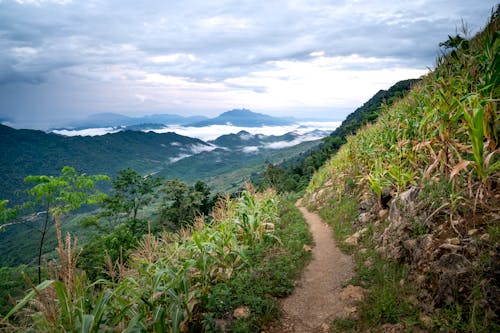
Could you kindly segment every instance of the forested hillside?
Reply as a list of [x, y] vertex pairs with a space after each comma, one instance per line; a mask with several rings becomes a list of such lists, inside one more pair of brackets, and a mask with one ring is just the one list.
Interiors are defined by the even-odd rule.
[[499, 147], [500, 117], [499, 112], [500, 90], [500, 11], [498, 7], [485, 30], [470, 40], [458, 34], [441, 44], [444, 54], [437, 60], [437, 68], [414, 87], [411, 93], [390, 107], [384, 107], [377, 122], [358, 131], [347, 142], [314, 176], [306, 191], [306, 198], [311, 208], [318, 210], [324, 219], [333, 225], [336, 238], [343, 243], [344, 249], [353, 253], [357, 262], [357, 274], [352, 282], [366, 290], [366, 297], [359, 307], [359, 313], [335, 323], [337, 331], [369, 331], [379, 328], [384, 331], [495, 332], [500, 330], [500, 275], [499, 243], [500, 239], [500, 170]]
[[[278, 163], [286, 157], [298, 155], [317, 145], [318, 141], [309, 141], [273, 149], [266, 149], [262, 144], [282, 140], [294, 140], [289, 136], [264, 136], [256, 141], [259, 145], [252, 151], [247, 151], [241, 148], [233, 150], [231, 145], [225, 146], [228, 142], [223, 138], [216, 142], [222, 146], [218, 147], [197, 139], [172, 133], [159, 133], [128, 130], [99, 136], [65, 136], [33, 130], [17, 130], [0, 124], [0, 172], [5, 176], [0, 191], [0, 198], [9, 200], [13, 203], [18, 203], [27, 197], [22, 191], [28, 188], [23, 179], [30, 175], [56, 175], [65, 166], [69, 165], [86, 174], [105, 174], [113, 177], [119, 169], [132, 168], [142, 174], [157, 173], [167, 178], [177, 178], [192, 183], [201, 180], [207, 181], [215, 190], [234, 190], [242, 186], [251, 173], [261, 168], [267, 162]], [[241, 172], [234, 172], [243, 169]]]
[[204, 147], [208, 145], [203, 141], [171, 133], [159, 134], [152, 132], [145, 133], [134, 131], [126, 131], [94, 137], [69, 137], [32, 130], [17, 130], [0, 124], [0, 151], [2, 155], [0, 162], [0, 170], [4, 176], [4, 180], [0, 189], [0, 198], [15, 200], [14, 192], [27, 188], [23, 179], [29, 175], [56, 175], [66, 165], [74, 166], [80, 171], [89, 174], [103, 173], [112, 176], [120, 169], [130, 167], [144, 173], [156, 171], [169, 163], [170, 159], [184, 153], [193, 147]]

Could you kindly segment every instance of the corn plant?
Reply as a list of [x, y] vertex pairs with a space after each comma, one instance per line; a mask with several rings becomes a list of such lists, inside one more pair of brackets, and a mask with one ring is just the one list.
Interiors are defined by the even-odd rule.
[[[485, 117], [484, 107], [479, 102], [477, 96], [469, 96], [467, 99], [469, 105], [470, 111], [464, 113], [464, 119], [465, 119], [472, 148], [474, 161], [471, 163], [482, 182], [485, 183], [489, 175], [500, 167], [500, 163], [498, 160], [491, 165], [492, 159], [498, 150], [490, 152], [486, 149], [484, 141], [486, 129], [484, 115]], [[488, 149], [488, 141], [486, 145]]]
[[198, 307], [214, 285], [232, 278], [234, 272], [248, 266], [247, 252], [250, 248], [265, 241], [275, 241], [276, 237], [272, 235], [275, 224], [279, 222], [277, 216], [278, 203], [272, 193], [256, 194], [245, 190], [240, 198], [220, 204], [210, 225], [199, 222], [189, 229], [181, 230], [177, 235], [164, 233], [160, 236], [146, 235], [135, 252], [130, 255], [131, 260], [125, 268], [123, 263], [108, 266], [113, 270], [118, 266], [120, 271], [111, 273], [115, 281], [98, 281], [90, 284], [84, 273], [75, 270], [78, 253], [69, 236], [65, 242], [59, 241], [59, 262], [55, 267], [54, 278], [37, 286], [9, 312], [1, 323], [6, 323], [14, 314], [24, 310], [30, 313], [32, 320], [24, 327], [11, 325], [12, 330], [65, 331], [94, 332], [103, 331], [116, 331], [187, 332], [190, 323], [194, 320]]

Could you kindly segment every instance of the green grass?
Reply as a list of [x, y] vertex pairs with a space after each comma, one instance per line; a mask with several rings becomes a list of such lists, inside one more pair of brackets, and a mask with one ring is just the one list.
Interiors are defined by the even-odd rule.
[[[24, 294], [30, 287], [23, 275], [25, 274], [33, 281], [35, 281], [37, 276], [37, 269], [34, 267], [30, 267], [23, 265], [16, 267], [0, 267], [0, 318], [7, 313], [13, 306], [16, 300], [23, 296]], [[45, 268], [42, 272], [42, 277], [47, 277], [47, 271]]]
[[[342, 318], [334, 321], [333, 326], [336, 332], [368, 331], [378, 327], [385, 323], [395, 323], [404, 322], [411, 326], [417, 322], [418, 314], [413, 307], [406, 299], [409, 294], [406, 284], [401, 285], [400, 281], [404, 281], [408, 273], [408, 268], [383, 259], [373, 250], [374, 244], [371, 238], [373, 226], [370, 226], [368, 232], [361, 238], [359, 248], [347, 245], [343, 241], [355, 231], [353, 225], [359, 213], [358, 199], [352, 196], [345, 196], [339, 201], [330, 199], [327, 206], [320, 209], [320, 215], [324, 221], [332, 226], [334, 233], [334, 237], [342, 251], [354, 255], [356, 268], [355, 275], [349, 283], [360, 286], [367, 290], [367, 295], [364, 301], [358, 304], [359, 317], [355, 318]], [[365, 252], [356, 251], [360, 248], [366, 248]], [[371, 266], [365, 265], [365, 261], [371, 261]]]
[[[367, 237], [362, 242], [361, 247], [369, 249], [365, 252], [356, 252], [354, 255], [356, 268], [355, 269], [355, 275], [349, 283], [360, 286], [367, 290], [365, 299], [358, 304], [358, 316], [338, 319], [333, 322], [333, 326], [336, 332], [347, 332], [370, 331], [380, 327], [384, 324], [390, 324], [403, 323], [407, 329], [419, 328], [418, 318], [419, 312], [408, 300], [411, 293], [411, 288], [406, 279], [408, 275], [408, 267], [381, 258], [373, 249], [373, 244], [368, 243], [372, 241]], [[368, 261], [372, 264], [368, 265], [364, 263]]]
[[358, 204], [357, 199], [346, 196], [339, 201], [332, 199], [331, 198], [327, 206], [319, 210], [319, 214], [324, 221], [332, 226], [333, 234], [338, 246], [346, 253], [352, 253], [354, 247], [343, 242], [349, 236], [354, 233], [353, 225], [358, 215]]

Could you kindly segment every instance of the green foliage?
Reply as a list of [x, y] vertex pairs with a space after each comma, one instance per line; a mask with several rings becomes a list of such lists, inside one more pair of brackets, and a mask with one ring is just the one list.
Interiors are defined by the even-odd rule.
[[[8, 313], [12, 308], [15, 303], [15, 300], [22, 298], [24, 293], [30, 287], [23, 275], [27, 275], [31, 279], [35, 279], [37, 272], [36, 268], [23, 265], [16, 267], [0, 267], [0, 317]], [[42, 276], [47, 277], [46, 270], [42, 271]]]
[[250, 268], [237, 272], [232, 280], [215, 285], [207, 297], [207, 301], [204, 307], [203, 323], [205, 331], [210, 332], [215, 331], [215, 321], [230, 317], [234, 309], [243, 306], [249, 306], [251, 315], [249, 318], [243, 318], [235, 322], [228, 321], [229, 326], [233, 332], [257, 332], [261, 326], [278, 315], [278, 306], [276, 297], [284, 297], [290, 294], [294, 287], [293, 282], [300, 272], [304, 265], [310, 257], [310, 252], [303, 251], [303, 245], [312, 243], [311, 236], [301, 213], [290, 201], [281, 201], [280, 206], [280, 224], [275, 235], [280, 239], [282, 246], [269, 246], [265, 244], [253, 248], [252, 252], [248, 257]]
[[200, 179], [208, 183], [212, 189], [227, 192], [232, 192], [240, 189], [250, 176], [253, 178], [262, 172], [269, 163], [276, 164], [281, 163], [282, 161], [304, 153], [317, 146], [321, 143], [318, 141], [307, 141], [299, 144], [295, 146], [281, 149], [264, 149], [254, 154], [250, 154], [240, 151], [230, 151], [222, 149], [218, 149], [208, 152], [203, 152], [181, 160], [180, 160], [159, 173], [166, 178], [178, 178], [187, 182], [193, 182]]
[[112, 232], [105, 234], [99, 234], [93, 237], [91, 241], [84, 246], [80, 255], [78, 266], [85, 271], [90, 279], [105, 278], [110, 278], [107, 273], [109, 264], [124, 262], [128, 260], [130, 252], [138, 245], [140, 239], [146, 232], [142, 232], [136, 233], [131, 230], [131, 225], [134, 220], [129, 220], [115, 227]]
[[69, 137], [32, 130], [16, 130], [0, 124], [0, 151], [2, 156], [6, 156], [10, 158], [3, 159], [0, 168], [1, 173], [5, 176], [5, 181], [0, 190], [0, 197], [8, 199], [13, 203], [17, 204], [25, 200], [24, 196], [15, 197], [14, 193], [27, 188], [23, 181], [26, 176], [39, 174], [48, 175], [57, 175], [64, 166], [68, 165], [77, 166], [80, 172], [90, 174], [105, 174], [114, 176], [118, 170], [129, 167], [136, 169], [143, 173], [148, 173], [170, 167], [170, 158], [177, 156], [181, 153], [181, 147], [171, 145], [172, 142], [177, 142], [183, 145], [192, 145], [205, 144], [200, 140], [186, 137], [171, 133], [158, 134], [153, 132], [125, 131], [101, 136], [89, 137]]
[[[30, 304], [42, 303], [44, 307], [32, 307], [33, 315], [16, 330], [36, 330], [51, 331], [62, 329], [66, 330], [99, 331], [105, 328], [122, 331], [133, 330], [178, 332], [189, 327], [210, 326], [209, 316], [215, 318], [220, 312], [212, 312], [212, 301], [225, 290], [239, 290], [241, 299], [253, 310], [250, 320], [231, 323], [236, 331], [251, 331], [264, 320], [268, 320], [276, 314], [277, 306], [271, 295], [282, 295], [291, 291], [293, 285], [291, 279], [299, 270], [307, 255], [302, 248], [304, 241], [310, 241], [305, 224], [289, 213], [282, 212], [280, 220], [277, 200], [272, 193], [260, 194], [242, 192], [241, 197], [218, 205], [214, 211], [212, 224], [206, 225], [199, 219], [193, 228], [181, 230], [179, 234], [165, 234], [160, 237], [147, 235], [140, 241], [137, 249], [131, 253], [128, 263], [118, 262], [109, 268], [110, 281], [99, 280], [93, 283], [84, 274], [62, 264], [54, 276], [61, 278], [43, 283], [29, 294], [11, 311], [10, 316]], [[77, 258], [68, 241], [65, 246], [60, 244], [61, 263], [73, 263], [68, 257]], [[255, 279], [269, 276], [263, 286], [253, 283], [254, 293], [249, 293], [245, 286], [249, 286], [249, 278]], [[277, 267], [287, 268], [276, 275]], [[212, 314], [204, 317], [201, 311], [208, 311]], [[29, 299], [37, 299], [34, 303]]]
[[[161, 224], [154, 221], [153, 216], [146, 218], [137, 219], [137, 211], [148, 204], [154, 199], [159, 199], [163, 203], [160, 209], [161, 215], [160, 219], [161, 223], [173, 229], [177, 229], [183, 226], [192, 225], [196, 216], [209, 214], [214, 203], [211, 199], [209, 186], [200, 180], [191, 186], [179, 180], [168, 180], [159, 191], [154, 191], [162, 185], [160, 179], [150, 175], [143, 177], [133, 170], [129, 169], [120, 171], [117, 177], [113, 178], [113, 196], [104, 202], [103, 211], [95, 218], [90, 218], [90, 223], [86, 220], [87, 225], [93, 225], [107, 232], [95, 236], [89, 243], [84, 246], [78, 266], [85, 270], [90, 278], [107, 277], [105, 270], [111, 263], [128, 261], [129, 252], [135, 248], [142, 236], [150, 232], [157, 233], [161, 230]], [[107, 228], [100, 227], [99, 220], [111, 220], [116, 221]]]
[[19, 211], [15, 208], [6, 207], [9, 201], [7, 200], [0, 200], [0, 232], [2, 231], [5, 226], [2, 225], [17, 217]]
[[[368, 229], [367, 235], [360, 239], [363, 248], [368, 249], [367, 251], [354, 254], [356, 265], [356, 274], [351, 283], [367, 289], [367, 298], [359, 305], [359, 318], [346, 318], [334, 321], [335, 329], [343, 332], [368, 331], [380, 326], [385, 323], [399, 323], [403, 321], [411, 325], [417, 321], [415, 307], [408, 303], [407, 298], [410, 293], [409, 286], [401, 282], [406, 280], [408, 273], [408, 268], [397, 263], [385, 260], [372, 249], [371, 238], [367, 236], [373, 231]], [[320, 215], [327, 223], [331, 224], [334, 231], [334, 236], [342, 250], [353, 253], [353, 247], [344, 243], [345, 239], [353, 233], [353, 225], [359, 213], [357, 194], [348, 191], [340, 200], [330, 200], [320, 211]], [[365, 262], [370, 262], [369, 266]]]
[[[55, 161], [52, 156], [49, 163], [38, 161], [38, 157], [49, 147], [64, 161], [74, 161], [79, 171], [89, 174], [101, 172], [114, 176], [117, 170], [130, 166], [143, 175], [162, 168], [158, 162], [161, 158], [169, 160], [165, 170], [154, 176], [177, 177], [194, 185], [201, 178], [212, 190], [237, 191], [252, 173], [256, 173], [269, 162], [276, 163], [287, 157], [294, 156], [315, 147], [319, 142], [305, 142], [293, 147], [277, 150], [265, 150], [258, 154], [247, 154], [240, 152], [230, 152], [220, 149], [195, 155], [171, 164], [168, 157], [178, 152], [169, 150], [171, 140], [189, 145], [192, 141], [183, 141], [175, 135], [144, 135], [131, 132], [117, 136], [67, 138], [37, 131], [15, 130], [7, 128], [8, 132], [4, 133], [0, 124], [0, 150], [16, 148], [5, 153], [13, 158], [18, 153], [27, 154], [36, 160], [25, 164], [20, 156], [19, 165], [8, 166], [13, 170], [4, 172], [6, 179], [1, 189], [9, 194], [3, 197], [10, 200], [8, 204], [18, 204], [29, 196], [13, 197], [14, 189], [27, 188], [27, 183], [23, 183], [23, 178], [19, 179], [19, 174], [43, 174], [57, 176], [60, 172], [59, 161]], [[0, 233], [0, 265], [12, 266], [30, 263], [39, 245], [31, 235], [38, 229], [43, 229], [43, 216], [30, 223], [17, 224], [17, 219], [9, 223], [14, 223]], [[87, 212], [84, 219], [78, 219], [79, 225], [66, 219], [62, 227], [64, 235], [67, 231], [73, 235], [77, 235], [82, 244], [88, 239], [94, 239], [94, 233], [111, 232], [114, 226], [126, 220], [126, 216], [109, 217], [103, 220]], [[150, 223], [153, 233], [160, 223], [156, 215], [159, 202], [155, 199], [138, 213], [139, 219], [151, 215]], [[44, 252], [52, 251], [56, 246], [55, 232], [50, 224], [44, 247]], [[62, 138], [77, 143], [83, 141], [90, 146], [85, 149], [76, 144], [61, 152], [56, 147]], [[204, 199], [201, 208], [202, 213], [211, 210], [206, 207], [213, 205], [214, 198], [210, 197], [208, 204]], [[28, 138], [30, 142], [22, 152], [17, 150], [14, 142], [24, 145]], [[98, 188], [111, 194], [111, 185], [101, 183]], [[148, 229], [148, 221], [134, 225], [139, 229]], [[143, 163], [127, 162], [136, 158], [147, 158]], [[93, 154], [101, 152], [105, 153], [105, 160]], [[148, 152], [158, 150], [158, 155], [150, 156]], [[118, 148], [118, 140], [127, 143]], [[81, 228], [86, 225], [92, 225], [98, 228]], [[105, 148], [108, 144], [113, 145], [112, 149]], [[17, 179], [14, 184], [8, 183], [13, 179]], [[142, 147], [142, 139], [148, 146]], [[39, 142], [44, 147], [36, 147]], [[3, 143], [10, 143], [5, 148]], [[9, 141], [15, 137], [17, 141]], [[175, 225], [167, 225], [175, 229]], [[13, 172], [16, 176], [11, 179]], [[134, 140], [139, 140], [141, 145]]]
[[[369, 327], [366, 328], [374, 327], [386, 323], [399, 323], [404, 318], [405, 321], [416, 321], [416, 312], [414, 307], [407, 301], [408, 289], [401, 285], [401, 281], [404, 282], [408, 272], [406, 268], [394, 263], [389, 263], [373, 255], [374, 265], [370, 268], [357, 268], [365, 271], [361, 273], [364, 279], [363, 283], [370, 286], [368, 297], [362, 305], [360, 310], [363, 323]], [[359, 264], [364, 266], [364, 262]]]
[[118, 170], [117, 176], [112, 179], [113, 188], [111, 196], [106, 199], [104, 206], [107, 215], [113, 218], [123, 214], [136, 220], [138, 211], [143, 207], [149, 204], [156, 196], [155, 189], [161, 185], [161, 179], [152, 175], [142, 176], [134, 170], [130, 168]]
[[[77, 167], [79, 172], [89, 174], [106, 174], [114, 177], [120, 169], [132, 168], [141, 174], [154, 174], [170, 179], [178, 178], [186, 182], [193, 183], [200, 179], [208, 183], [212, 189], [228, 191], [237, 190], [251, 174], [260, 171], [268, 162], [275, 163], [304, 152], [317, 145], [317, 141], [305, 142], [293, 147], [274, 150], [262, 150], [255, 154], [248, 154], [241, 151], [227, 151], [222, 149], [196, 154], [173, 163], [171, 159], [187, 153], [184, 149], [207, 144], [200, 140], [171, 133], [158, 134], [153, 132], [127, 131], [92, 137], [69, 137], [32, 130], [17, 130], [0, 124], [0, 155], [10, 157], [2, 160], [0, 167], [0, 173], [5, 176], [0, 191], [0, 198], [8, 199], [14, 206], [26, 200], [23, 190], [29, 188], [23, 181], [26, 176], [35, 174], [57, 175], [66, 164]], [[100, 190], [108, 190], [107, 185]]]
[[[456, 49], [456, 57], [444, 56], [438, 60], [439, 66], [412, 90], [411, 94], [383, 112], [375, 124], [367, 126], [348, 139], [337, 155], [315, 174], [306, 192], [311, 193], [321, 187], [328, 180], [332, 180], [333, 187], [341, 190], [345, 188], [343, 174], [356, 179], [362, 189], [371, 189], [378, 198], [385, 187], [401, 192], [412, 185], [424, 187], [432, 180], [448, 179], [454, 181], [450, 192], [444, 198], [453, 198], [453, 208], [456, 213], [465, 202], [474, 203], [470, 208], [475, 212], [476, 204], [485, 205], [491, 196], [492, 182], [498, 175], [500, 163], [498, 159], [498, 106], [499, 92], [496, 78], [499, 68], [489, 62], [498, 57], [500, 43], [497, 34], [498, 18], [495, 14], [490, 24], [485, 31], [466, 44], [471, 47]], [[473, 199], [459, 202], [457, 198]], [[443, 204], [443, 200], [437, 200], [438, 207]], [[493, 83], [485, 86], [486, 81]], [[470, 165], [472, 170], [466, 171]]]
[[332, 226], [334, 237], [337, 241], [338, 246], [343, 250], [347, 252], [351, 252], [352, 248], [343, 242], [347, 237], [353, 233], [353, 223], [356, 219], [359, 211], [357, 199], [347, 195], [339, 201], [331, 201], [328, 206], [320, 209], [319, 214], [324, 221]]
[[41, 283], [41, 263], [45, 238], [48, 229], [49, 215], [53, 218], [56, 224], [58, 242], [61, 243], [61, 231], [59, 225], [59, 216], [64, 213], [67, 214], [74, 210], [80, 209], [83, 205], [96, 204], [101, 202], [106, 198], [105, 194], [95, 189], [96, 182], [100, 181], [109, 180], [108, 176], [99, 175], [88, 176], [84, 174], [78, 174], [74, 168], [66, 166], [61, 170], [61, 176], [28, 176], [24, 181], [36, 184], [26, 192], [32, 200], [28, 202], [23, 206], [35, 208], [42, 207], [45, 216], [38, 249], [38, 283]]
[[201, 181], [197, 182], [194, 186], [190, 186], [184, 182], [177, 179], [167, 181], [160, 189], [162, 196], [161, 215], [164, 220], [164, 224], [177, 228], [187, 226], [192, 224], [195, 217], [201, 215], [208, 215], [210, 208], [210, 191], [207, 185]]
[[109, 177], [102, 175], [96, 175], [88, 176], [84, 174], [78, 174], [74, 168], [66, 166], [61, 169], [61, 176], [29, 176], [25, 178], [25, 182], [37, 184], [27, 191], [32, 200], [29, 204], [39, 205], [43, 207], [49, 207], [48, 210], [53, 216], [79, 209], [82, 205], [89, 204], [97, 204], [103, 201], [106, 195], [94, 188], [97, 181], [104, 181], [109, 180]]

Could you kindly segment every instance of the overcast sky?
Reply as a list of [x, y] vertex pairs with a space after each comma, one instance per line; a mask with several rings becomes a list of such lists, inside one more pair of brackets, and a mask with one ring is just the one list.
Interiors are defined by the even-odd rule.
[[167, 0], [161, 1], [113, 0], [0, 0], [0, 120], [6, 120], [17, 127], [44, 128], [63, 125], [72, 119], [95, 113], [114, 112], [130, 115], [161, 113], [216, 115], [230, 109], [243, 107], [262, 113], [300, 117], [317, 116], [341, 119], [380, 89], [387, 89], [398, 80], [418, 77], [434, 66], [439, 43], [455, 32], [464, 19], [474, 33], [485, 25], [496, 0], [413, 0], [409, 1], [315, 0], [276, 1], [272, 0], [234, 1], [212, 0]]

